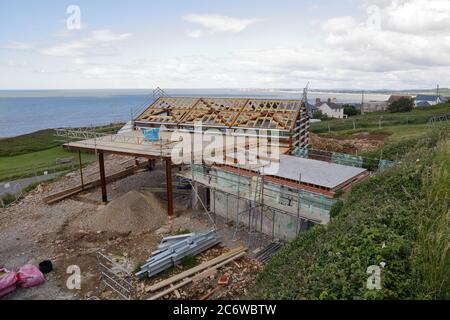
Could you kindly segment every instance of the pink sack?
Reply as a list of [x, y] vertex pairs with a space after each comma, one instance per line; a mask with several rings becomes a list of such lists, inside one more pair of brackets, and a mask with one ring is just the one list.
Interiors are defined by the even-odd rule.
[[19, 269], [18, 276], [18, 282], [21, 288], [29, 288], [43, 284], [45, 282], [45, 278], [41, 271], [36, 267], [31, 265], [26, 265]]
[[16, 272], [5, 270], [7, 269], [0, 269], [0, 298], [1, 298], [15, 291], [16, 290], [17, 274]]

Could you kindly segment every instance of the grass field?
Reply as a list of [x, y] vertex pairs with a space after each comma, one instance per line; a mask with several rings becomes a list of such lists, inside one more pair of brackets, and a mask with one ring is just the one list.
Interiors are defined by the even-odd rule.
[[[78, 153], [69, 152], [63, 149], [61, 145], [50, 149], [14, 156], [6, 157], [0, 157], [0, 181], [5, 181], [37, 175], [42, 175], [45, 170], [51, 173], [69, 170], [79, 167], [78, 160]], [[83, 153], [82, 156], [83, 165], [90, 163], [96, 160], [95, 154]], [[57, 163], [57, 159], [65, 159], [75, 157], [74, 166], [70, 165], [62, 165]]]
[[[60, 138], [55, 137], [55, 130], [44, 130], [33, 133], [12, 138], [0, 139], [0, 181], [8, 181], [21, 178], [29, 177], [35, 175], [41, 175], [46, 171], [50, 173], [68, 171], [70, 171], [79, 167], [78, 158], [78, 153], [74, 153], [64, 150]], [[94, 128], [96, 132], [106, 133], [104, 134], [115, 132], [122, 124], [116, 124], [112, 126], [105, 126]], [[95, 154], [83, 153], [82, 157], [84, 165], [92, 162], [96, 160]], [[57, 163], [57, 159], [66, 159], [75, 157], [75, 164], [63, 165]]]
[[51, 129], [48, 130], [44, 130], [29, 134], [11, 138], [0, 139], [0, 157], [14, 156], [53, 148], [62, 144], [54, 138], [55, 131]]
[[[370, 113], [345, 119], [330, 120], [312, 124], [311, 131], [318, 134], [345, 135], [350, 135], [357, 132], [365, 131], [374, 132], [379, 131], [388, 133], [399, 136], [407, 136], [412, 133], [417, 132], [422, 132], [426, 129], [430, 118], [437, 115], [448, 115], [450, 118], [450, 102], [442, 105], [421, 109], [416, 109], [407, 113], [389, 113], [385, 112], [377, 113]], [[409, 132], [403, 133], [403, 130], [408, 130]]]

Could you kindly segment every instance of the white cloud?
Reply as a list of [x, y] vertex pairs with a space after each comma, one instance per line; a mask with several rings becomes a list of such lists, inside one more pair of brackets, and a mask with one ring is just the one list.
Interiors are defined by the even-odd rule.
[[204, 29], [196, 29], [189, 32], [188, 31], [188, 35], [195, 38], [219, 32], [227, 32], [238, 33], [243, 31], [252, 25], [263, 20], [254, 18], [250, 19], [242, 19], [236, 18], [215, 14], [189, 14], [184, 16], [183, 15], [183, 19], [188, 22], [200, 25]]
[[106, 29], [102, 30], [97, 30], [93, 31], [90, 38], [86, 39], [87, 42], [96, 43], [107, 43], [118, 42], [123, 41], [131, 37], [133, 35], [131, 33], [127, 33], [119, 34], [114, 33], [110, 30]]
[[41, 50], [41, 53], [45, 55], [61, 57], [72, 57], [85, 55], [84, 49], [85, 49], [89, 48], [89, 44], [84, 41], [74, 41], [70, 42], [53, 46]]
[[30, 50], [34, 48], [35, 47], [31, 44], [22, 42], [15, 42], [8, 44], [2, 47], [6, 49], [19, 50]]
[[66, 43], [62, 43], [57, 45], [46, 48], [40, 50], [41, 53], [46, 55], [62, 57], [78, 57], [88, 55], [89, 51], [97, 49], [99, 47], [106, 47], [114, 45], [114, 44], [125, 40], [131, 37], [133, 35], [129, 33], [124, 33], [120, 34], [114, 33], [110, 30], [106, 29], [104, 30], [98, 30], [92, 31], [89, 37], [82, 38], [78, 40], [74, 40]]
[[[373, 0], [358, 8], [363, 11], [376, 3], [379, 7], [380, 25], [370, 23], [369, 15], [339, 16], [321, 20], [314, 30], [313, 41], [297, 36], [296, 30], [290, 29], [285, 32], [292, 33], [290, 44], [271, 48], [266, 42], [248, 47], [244, 44], [235, 43], [239, 50], [223, 51], [219, 54], [183, 56], [182, 48], [160, 58], [148, 54], [148, 59], [136, 60], [131, 56], [117, 58], [113, 56], [99, 58], [99, 54], [112, 51], [132, 36], [128, 33], [115, 33], [109, 30], [98, 30], [78, 39], [71, 38], [65, 42], [42, 50], [46, 55], [68, 57], [69, 69], [60, 71], [61, 75], [66, 75], [70, 84], [75, 75], [98, 87], [116, 86], [133, 87], [151, 86], [204, 88], [209, 87], [295, 87], [303, 87], [309, 80], [315, 88], [360, 88], [373, 89], [388, 88], [395, 89], [432, 87], [439, 81], [442, 86], [450, 86], [450, 15], [445, 3], [450, 1], [428, 0], [425, 6], [423, 0]], [[183, 18], [187, 21], [198, 24], [199, 28], [189, 31], [190, 37], [200, 37], [221, 32], [239, 33], [260, 20], [256, 19], [238, 19], [215, 15], [188, 15]], [[137, 47], [137, 54], [142, 57], [150, 47]], [[200, 49], [210, 49], [205, 43]], [[18, 48], [27, 46], [16, 44]]]
[[450, 1], [446, 0], [402, 0], [398, 1], [393, 1], [382, 10], [382, 17], [385, 21], [383, 26], [392, 30], [405, 33], [421, 33], [436, 32], [441, 33], [450, 31]]

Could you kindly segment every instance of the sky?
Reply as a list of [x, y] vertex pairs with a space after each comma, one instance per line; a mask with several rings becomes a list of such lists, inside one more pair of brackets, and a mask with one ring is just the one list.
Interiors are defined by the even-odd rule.
[[309, 81], [311, 89], [396, 89], [420, 89], [450, 86], [450, 0], [196, 0], [129, 0], [125, 1], [87, 0], [0, 1], [0, 90], [21, 89], [51, 89], [190, 88], [304, 88]]

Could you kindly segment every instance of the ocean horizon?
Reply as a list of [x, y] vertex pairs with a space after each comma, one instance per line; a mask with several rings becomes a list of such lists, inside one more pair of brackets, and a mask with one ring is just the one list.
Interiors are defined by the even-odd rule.
[[[93, 90], [0, 90], [0, 138], [12, 137], [46, 129], [95, 126], [128, 121], [154, 102], [152, 89], [95, 89]], [[299, 90], [289, 89], [172, 89], [164, 91], [169, 95], [174, 96], [244, 97], [282, 99], [301, 99], [303, 93]], [[362, 103], [362, 93], [328, 92], [311, 92], [308, 97], [311, 104], [317, 98], [326, 99], [335, 97], [338, 103]], [[387, 100], [390, 94], [378, 93], [370, 93], [365, 95], [365, 100], [380, 101]]]

